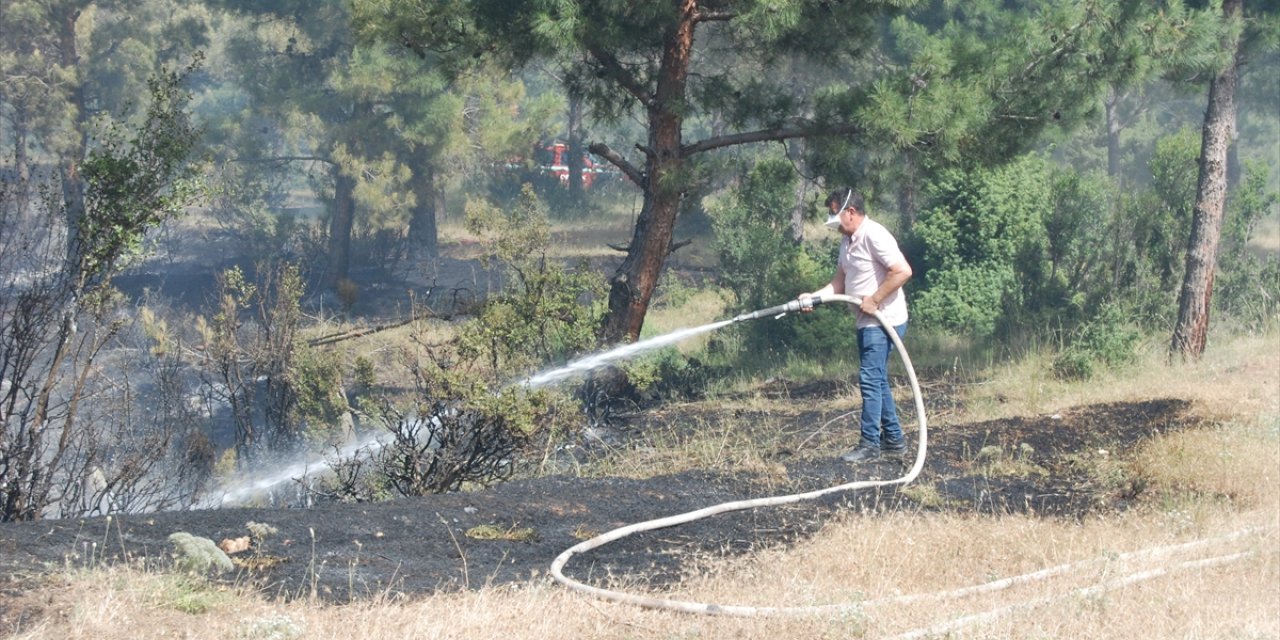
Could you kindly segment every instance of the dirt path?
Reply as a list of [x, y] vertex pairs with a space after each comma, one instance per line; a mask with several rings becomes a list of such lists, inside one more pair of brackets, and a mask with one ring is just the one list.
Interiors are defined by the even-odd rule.
[[[163, 568], [171, 564], [169, 534], [180, 530], [216, 541], [248, 535], [247, 522], [268, 524], [278, 531], [252, 552], [238, 556], [239, 570], [226, 580], [257, 585], [267, 593], [285, 596], [311, 595], [342, 602], [384, 594], [411, 594], [524, 580], [545, 574], [553, 558], [580, 540], [629, 523], [693, 510], [727, 501], [811, 490], [871, 477], [886, 479], [901, 475], [900, 463], [887, 461], [856, 468], [825, 457], [793, 454], [783, 447], [776, 460], [786, 474], [731, 474], [690, 472], [647, 479], [550, 477], [510, 482], [487, 490], [369, 504], [332, 505], [310, 510], [226, 509], [0, 525], [0, 566], [7, 581], [0, 588], [17, 590], [24, 580], [50, 570], [122, 561]], [[1199, 423], [1184, 400], [1164, 400], [1079, 407], [1056, 415], [937, 426], [932, 431], [925, 471], [913, 486], [932, 491], [888, 491], [833, 495], [811, 503], [727, 514], [675, 528], [640, 534], [575, 558], [565, 573], [597, 582], [610, 576], [658, 582], [673, 580], [707, 559], [790, 542], [816, 532], [824, 523], [867, 507], [993, 512], [1029, 512], [1049, 517], [1076, 517], [1093, 511], [1123, 509], [1138, 488], [1098, 486], [1085, 471], [1091, 458], [1126, 455], [1138, 441], [1154, 434], [1196, 427]], [[923, 504], [911, 496], [930, 495]], [[818, 416], [799, 416], [812, 423]]]

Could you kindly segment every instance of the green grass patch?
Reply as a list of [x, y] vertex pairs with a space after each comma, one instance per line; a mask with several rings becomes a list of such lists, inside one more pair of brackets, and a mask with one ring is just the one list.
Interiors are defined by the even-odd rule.
[[513, 525], [505, 528], [499, 525], [491, 524], [485, 524], [470, 528], [464, 533], [467, 537], [479, 540], [501, 540], [523, 542], [537, 540], [536, 531], [532, 528]]

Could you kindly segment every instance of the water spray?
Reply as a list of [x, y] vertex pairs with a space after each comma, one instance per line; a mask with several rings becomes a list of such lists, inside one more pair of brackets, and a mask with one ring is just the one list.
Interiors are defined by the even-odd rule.
[[671, 345], [697, 335], [720, 329], [738, 321], [735, 319], [719, 321], [705, 325], [678, 330], [670, 333], [614, 348], [608, 351], [578, 359], [562, 367], [534, 375], [517, 384], [532, 389], [564, 380], [575, 375], [588, 372], [617, 360], [625, 359], [647, 351]]

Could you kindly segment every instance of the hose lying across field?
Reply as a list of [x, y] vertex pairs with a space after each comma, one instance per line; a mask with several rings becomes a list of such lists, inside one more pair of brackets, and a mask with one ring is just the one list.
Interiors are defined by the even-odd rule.
[[[1088, 565], [1089, 561], [1065, 564], [1035, 572], [955, 590], [929, 594], [901, 596], [857, 603], [786, 607], [769, 607], [713, 604], [638, 595], [589, 585], [563, 575], [563, 568], [574, 555], [595, 549], [636, 533], [676, 526], [720, 514], [762, 507], [774, 507], [818, 498], [832, 493], [907, 484], [915, 480], [923, 468], [927, 450], [927, 422], [919, 383], [908, 353], [898, 335], [879, 312], [874, 315], [881, 322], [901, 357], [912, 389], [918, 423], [918, 442], [914, 463], [904, 476], [889, 480], [861, 480], [809, 492], [728, 502], [680, 514], [636, 523], [609, 531], [575, 545], [560, 554], [551, 564], [550, 571], [555, 580], [572, 590], [609, 600], [644, 607], [700, 614], [739, 616], [807, 615], [857, 612], [870, 605], [899, 604], [927, 599], [947, 599], [997, 591], [1068, 573]], [[1175, 566], [1128, 574], [1104, 584], [1075, 590], [1086, 596], [1096, 591], [1159, 577], [1173, 570], [1202, 568], [1237, 561], [1250, 554], [1236, 553], [1204, 559], [1185, 561]], [[995, 617], [1013, 609], [1043, 603], [1038, 599], [956, 619], [931, 627], [910, 632], [898, 637], [913, 638], [950, 631]], [[1224, 542], [1260, 532], [1257, 528], [1231, 533], [1217, 538], [1120, 554], [1116, 559], [1135, 559], [1160, 556]], [[837, 294], [781, 305], [736, 317], [736, 321], [778, 316], [791, 311], [807, 310], [820, 303], [839, 301], [860, 306], [861, 300]]]
[[[824, 607], [776, 608], [710, 604], [642, 596], [588, 585], [564, 575], [562, 569], [573, 555], [591, 550], [636, 533], [675, 526], [719, 514], [755, 508], [779, 506], [818, 498], [832, 493], [895, 485], [906, 485], [915, 479], [923, 469], [927, 447], [927, 422], [918, 380], [909, 355], [896, 332], [877, 311], [876, 317], [885, 327], [904, 363], [913, 392], [919, 427], [915, 461], [906, 474], [897, 479], [856, 481], [810, 492], [729, 502], [677, 515], [636, 523], [609, 531], [575, 545], [562, 553], [552, 563], [550, 569], [553, 578], [571, 589], [606, 599], [635, 605], [693, 613], [747, 616], [805, 613], [828, 609]], [[762, 318], [810, 307], [820, 301], [811, 301], [805, 306], [798, 306], [795, 302], [741, 316], [737, 320]], [[819, 302], [845, 302], [856, 305], [862, 301], [845, 295], [828, 295]]]

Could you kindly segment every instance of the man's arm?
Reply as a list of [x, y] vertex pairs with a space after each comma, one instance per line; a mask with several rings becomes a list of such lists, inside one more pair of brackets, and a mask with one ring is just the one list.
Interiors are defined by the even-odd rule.
[[864, 298], [860, 308], [861, 312], [871, 315], [878, 311], [883, 301], [904, 285], [914, 273], [905, 259], [888, 266], [885, 279], [873, 294]]

